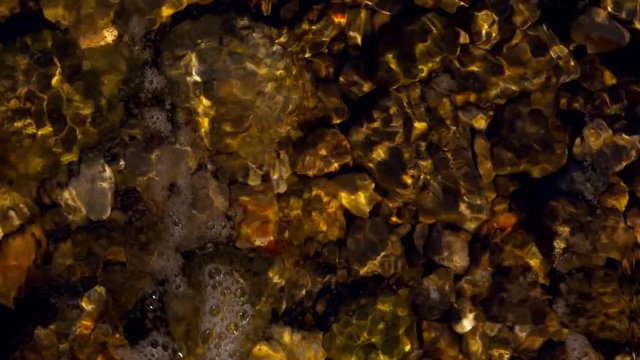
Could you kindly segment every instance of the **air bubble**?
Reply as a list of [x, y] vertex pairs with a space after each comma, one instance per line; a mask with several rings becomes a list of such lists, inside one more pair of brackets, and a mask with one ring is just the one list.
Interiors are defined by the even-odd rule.
[[209, 314], [214, 317], [216, 317], [220, 315], [222, 311], [221, 312], [221, 307], [217, 305], [212, 305], [209, 310]]
[[171, 134], [172, 128], [167, 112], [163, 109], [158, 107], [152, 107], [143, 109], [143, 119], [145, 123], [150, 129], [158, 134], [163, 136], [167, 136]]
[[157, 92], [164, 89], [166, 85], [166, 80], [162, 76], [158, 70], [152, 67], [148, 67], [144, 69], [143, 77], [144, 89], [148, 92]]
[[237, 359], [237, 355], [245, 344], [250, 319], [254, 311], [251, 305], [247, 303], [248, 293], [247, 285], [240, 274], [235, 272], [229, 267], [218, 264], [212, 264], [203, 269], [202, 276], [204, 281], [206, 305], [203, 309], [201, 329], [212, 329], [212, 334], [208, 343], [205, 348], [206, 359]]
[[207, 344], [209, 341], [211, 337], [212, 333], [210, 329], [206, 329], [202, 331], [200, 337], [201, 335], [201, 343], [203, 344]]
[[240, 321], [245, 322], [249, 319], [249, 312], [245, 309], [244, 309], [239, 312], [238, 317]]
[[245, 288], [243, 287], [236, 289], [235, 294], [236, 299], [241, 300], [246, 298], [247, 297], [247, 293]]
[[239, 327], [237, 323], [233, 322], [227, 325], [227, 331], [231, 334], [235, 335], [238, 333], [238, 329]]

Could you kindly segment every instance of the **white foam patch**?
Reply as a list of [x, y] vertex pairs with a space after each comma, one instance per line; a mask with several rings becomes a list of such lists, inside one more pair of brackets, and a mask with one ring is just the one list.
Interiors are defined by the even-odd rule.
[[190, 288], [187, 279], [185, 278], [181, 275], [177, 275], [169, 280], [168, 286], [169, 286], [171, 291], [177, 294], [183, 294], [189, 292]]
[[154, 255], [154, 258], [150, 265], [150, 270], [157, 276], [162, 279], [174, 279], [181, 275], [181, 268], [184, 261], [182, 257], [177, 251], [164, 247], [160, 246]]
[[153, 331], [148, 337], [132, 348], [120, 351], [118, 353], [123, 359], [132, 360], [173, 360], [173, 355], [174, 345], [171, 339], [167, 336]]
[[158, 107], [151, 107], [143, 109], [143, 120], [146, 125], [153, 131], [163, 136], [167, 136], [171, 134], [172, 128], [171, 124], [169, 121], [167, 112], [163, 109]]
[[135, 15], [131, 17], [131, 18], [128, 25], [128, 33], [136, 40], [141, 40], [143, 36], [145, 31], [145, 27], [144, 20], [137, 15]]
[[143, 82], [144, 90], [148, 92], [158, 92], [166, 88], [166, 79], [162, 76], [158, 70], [152, 67], [148, 67], [144, 69], [143, 78]]
[[566, 353], [567, 355], [567, 360], [595, 360], [599, 359], [599, 357], [591, 345], [586, 337], [582, 335], [572, 331], [570, 331], [565, 342]]
[[248, 285], [229, 267], [217, 264], [213, 264], [205, 267], [203, 283], [205, 287], [204, 292], [205, 303], [201, 313], [201, 333], [210, 333], [209, 340], [205, 347], [205, 359], [239, 359], [251, 330], [251, 320], [255, 313], [255, 309], [251, 304], [248, 297], [249, 293]]
[[187, 222], [189, 217], [191, 198], [192, 200], [191, 192], [179, 185], [178, 186], [167, 202], [167, 206], [168, 210], [165, 216], [164, 223], [166, 244], [175, 247], [182, 244], [187, 234]]

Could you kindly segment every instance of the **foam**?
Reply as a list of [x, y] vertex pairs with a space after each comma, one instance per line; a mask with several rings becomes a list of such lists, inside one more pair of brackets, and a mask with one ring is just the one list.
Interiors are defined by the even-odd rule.
[[158, 92], [166, 88], [166, 81], [163, 77], [158, 70], [152, 67], [148, 67], [144, 69], [143, 76], [143, 86], [145, 91], [150, 92]]
[[139, 16], [137, 15], [133, 15], [129, 21], [128, 26], [128, 32], [135, 40], [139, 40], [143, 37], [145, 30], [144, 20]]
[[119, 354], [123, 359], [134, 360], [172, 360], [175, 347], [171, 339], [166, 335], [156, 332], [152, 332], [148, 337], [143, 340], [133, 348], [127, 349], [119, 352]]
[[167, 202], [167, 211], [164, 222], [165, 234], [165, 244], [174, 247], [181, 245], [187, 236], [187, 227], [188, 217], [190, 210], [189, 204], [190, 205], [192, 197], [191, 192], [179, 185], [176, 188], [176, 189]]
[[177, 251], [163, 247], [159, 247], [156, 252], [155, 257], [150, 265], [150, 269], [159, 279], [174, 279], [180, 276], [182, 265], [184, 261], [181, 255]]
[[596, 360], [599, 358], [586, 337], [580, 334], [570, 331], [565, 342], [566, 353], [567, 355], [567, 360]]
[[177, 275], [173, 277], [169, 281], [168, 285], [174, 293], [179, 294], [183, 294], [188, 292], [190, 288], [189, 287], [187, 279], [185, 278], [181, 275]]
[[168, 119], [168, 115], [166, 111], [159, 107], [151, 107], [143, 109], [143, 120], [146, 125], [153, 131], [163, 136], [167, 136], [171, 134], [172, 126]]
[[[230, 266], [221, 264], [208, 264], [200, 273], [202, 284], [201, 294], [203, 299], [200, 309], [198, 331], [203, 336], [201, 340], [203, 353], [199, 359], [208, 360], [236, 360], [245, 359], [250, 349], [255, 332], [256, 310], [249, 299], [250, 291], [249, 286], [238, 272]], [[146, 338], [134, 347], [122, 350], [117, 353], [124, 359], [137, 360], [168, 360], [173, 359], [177, 347], [170, 337], [155, 330]], [[168, 277], [167, 287], [169, 291], [184, 296], [192, 291], [186, 278], [179, 273]]]
[[255, 313], [255, 309], [248, 300], [249, 288], [242, 278], [229, 267], [218, 264], [212, 264], [204, 268], [203, 274], [204, 294], [205, 302], [201, 312], [201, 332], [211, 334], [209, 342], [205, 347], [205, 359], [238, 359], [243, 352], [249, 335], [251, 335], [251, 320]]

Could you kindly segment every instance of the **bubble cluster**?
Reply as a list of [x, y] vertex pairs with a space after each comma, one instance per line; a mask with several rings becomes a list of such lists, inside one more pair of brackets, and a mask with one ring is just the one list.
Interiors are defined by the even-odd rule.
[[167, 136], [171, 134], [172, 128], [171, 124], [169, 121], [168, 115], [166, 110], [162, 108], [158, 107], [151, 107], [143, 109], [143, 120], [145, 124], [153, 132], [163, 136]]
[[121, 355], [123, 359], [138, 360], [169, 360], [173, 359], [174, 345], [170, 337], [164, 334], [153, 332], [133, 348], [122, 351]]
[[595, 360], [599, 358], [592, 347], [588, 340], [585, 336], [575, 332], [570, 332], [566, 340], [565, 345], [567, 357], [568, 360]]
[[218, 264], [212, 264], [205, 267], [203, 273], [203, 292], [205, 301], [201, 313], [201, 340], [206, 353], [205, 359], [242, 359], [248, 350], [246, 346], [251, 346], [247, 338], [254, 335], [252, 331], [252, 322], [256, 309], [251, 303], [249, 297], [249, 287], [240, 274], [229, 266]]
[[160, 92], [166, 88], [166, 80], [156, 68], [150, 67], [144, 68], [143, 77], [143, 86], [144, 90], [150, 93], [156, 92]]
[[184, 261], [180, 254], [173, 249], [158, 248], [154, 256], [154, 260], [152, 261], [150, 270], [159, 278], [164, 279], [173, 279], [180, 274], [182, 265]]

